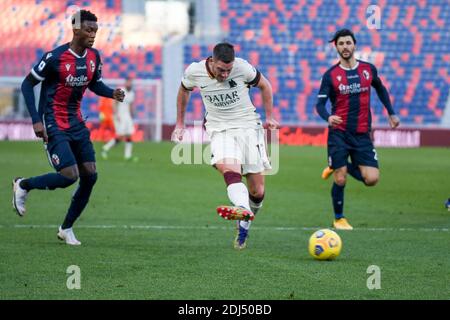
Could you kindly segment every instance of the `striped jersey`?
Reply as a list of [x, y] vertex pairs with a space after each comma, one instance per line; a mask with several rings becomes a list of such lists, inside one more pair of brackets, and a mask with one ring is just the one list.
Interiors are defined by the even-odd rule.
[[97, 50], [92, 48], [86, 48], [84, 53], [81, 57], [71, 49], [68, 43], [44, 54], [40, 61], [32, 68], [31, 73], [37, 80], [42, 81], [41, 91], [38, 111], [39, 115], [44, 122], [47, 129], [55, 126], [62, 131], [66, 131], [79, 125], [84, 122], [81, 112], [81, 103], [84, 92], [89, 86], [95, 82], [102, 81], [101, 72], [101, 61], [100, 56]]
[[382, 82], [374, 65], [358, 60], [356, 64], [352, 69], [346, 68], [339, 64], [335, 65], [325, 72], [323, 76], [318, 96], [318, 100], [317, 111], [324, 120], [328, 121], [328, 114], [325, 109], [326, 100], [330, 99], [332, 106], [330, 114], [340, 116], [343, 122], [334, 128], [338, 130], [354, 133], [366, 133], [370, 131], [372, 119], [371, 115], [370, 104], [371, 87], [375, 88], [380, 99], [383, 103], [389, 114], [394, 114], [387, 91]]

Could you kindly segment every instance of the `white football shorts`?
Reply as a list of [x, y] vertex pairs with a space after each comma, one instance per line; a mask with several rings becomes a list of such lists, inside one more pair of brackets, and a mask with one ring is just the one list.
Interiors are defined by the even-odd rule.
[[128, 116], [115, 116], [114, 118], [114, 122], [116, 135], [121, 136], [125, 136], [132, 135], [134, 132], [134, 124], [132, 118]]
[[256, 129], [250, 129], [236, 128], [213, 133], [211, 137], [211, 165], [214, 165], [224, 159], [233, 159], [232, 164], [241, 163], [242, 173], [244, 176], [248, 173], [261, 173], [272, 168], [267, 153], [265, 140], [264, 129], [260, 128]]

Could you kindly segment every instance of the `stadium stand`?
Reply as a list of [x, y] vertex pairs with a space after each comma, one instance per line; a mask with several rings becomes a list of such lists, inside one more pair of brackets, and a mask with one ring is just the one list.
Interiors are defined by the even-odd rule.
[[[337, 59], [334, 48], [327, 41], [338, 28], [349, 27], [356, 33], [360, 58], [375, 64], [391, 95], [394, 105], [404, 124], [417, 125], [433, 125], [439, 123], [449, 94], [450, 74], [450, 9], [448, 1], [378, 1], [381, 11], [381, 30], [369, 30], [366, 26], [367, 13], [366, 9], [371, 3], [367, 0], [314, 1], [310, 0], [220, 0], [222, 26], [227, 35], [226, 39], [236, 45], [237, 54], [258, 67], [271, 81], [274, 91], [274, 103], [277, 117], [285, 124], [317, 123], [322, 122], [314, 109], [321, 76]], [[185, 64], [204, 58], [210, 54], [212, 47], [193, 45], [185, 47]], [[374, 124], [385, 124], [384, 110], [374, 92], [372, 102]], [[196, 92], [188, 109], [188, 119], [198, 119], [201, 115], [201, 98]], [[261, 98], [255, 93], [252, 99], [261, 112]]]
[[[221, 24], [227, 40], [236, 45], [237, 54], [258, 67], [271, 81], [274, 91], [275, 115], [285, 124], [323, 123], [314, 110], [314, 106], [321, 76], [336, 60], [335, 50], [327, 41], [338, 28], [349, 27], [356, 33], [360, 58], [375, 64], [391, 95], [394, 105], [404, 124], [415, 125], [439, 125], [450, 89], [450, 2], [434, 0], [399, 1], [378, 0], [381, 11], [381, 30], [369, 30], [366, 26], [366, 8], [372, 3], [368, 0], [220, 0]], [[125, 47], [121, 30], [121, 0], [92, 1], [88, 0], [1, 0], [0, 5], [1, 18], [0, 39], [2, 45], [0, 49], [0, 76], [24, 76], [43, 53], [69, 40], [71, 30], [60, 21], [67, 21], [67, 8], [74, 5], [92, 10], [99, 18], [99, 30], [95, 46], [101, 51], [104, 64], [103, 72], [105, 78], [123, 78], [127, 75], [143, 78], [162, 78], [162, 46], [149, 46]], [[213, 46], [195, 44], [185, 46], [185, 64], [208, 57]], [[187, 112], [187, 121], [201, 119], [203, 108], [200, 95], [195, 91]], [[97, 97], [88, 93], [83, 102], [83, 111], [86, 116], [97, 117]], [[374, 124], [385, 124], [384, 110], [374, 93], [372, 99]], [[255, 90], [253, 101], [261, 112], [261, 98]]]
[[[141, 47], [125, 47], [122, 40], [121, 27], [121, 0], [90, 1], [86, 0], [66, 0], [62, 1], [46, 0], [2, 0], [0, 4], [0, 10], [2, 17], [0, 21], [0, 40], [2, 44], [0, 51], [0, 58], [3, 62], [0, 66], [0, 76], [25, 76], [45, 52], [71, 40], [70, 18], [69, 7], [76, 6], [90, 10], [96, 14], [99, 20], [99, 26], [95, 46], [101, 53], [103, 61], [103, 77], [108, 78], [124, 78], [128, 76], [140, 78], [161, 78], [161, 46]], [[98, 96], [88, 92], [83, 100], [83, 114], [91, 119], [98, 117]], [[138, 111], [144, 109], [142, 100], [138, 96], [137, 105]]]

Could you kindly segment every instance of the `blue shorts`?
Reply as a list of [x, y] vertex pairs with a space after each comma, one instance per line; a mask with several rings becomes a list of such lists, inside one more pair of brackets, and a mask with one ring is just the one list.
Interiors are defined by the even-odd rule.
[[48, 142], [45, 146], [50, 164], [51, 164], [57, 172], [67, 167], [88, 162], [95, 162], [95, 153], [93, 145], [90, 139], [90, 132], [85, 126], [73, 132], [56, 131], [48, 132]]
[[328, 136], [328, 163], [331, 168], [335, 169], [347, 166], [348, 158], [350, 156], [352, 164], [358, 166], [360, 165], [378, 168], [378, 162], [377, 153], [374, 147], [369, 133], [361, 134], [345, 132], [340, 130], [336, 130], [330, 129]]

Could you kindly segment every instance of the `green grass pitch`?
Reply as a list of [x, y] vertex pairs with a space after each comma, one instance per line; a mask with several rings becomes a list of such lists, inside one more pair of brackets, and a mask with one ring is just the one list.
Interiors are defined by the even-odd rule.
[[[123, 144], [113, 150], [108, 161], [98, 160], [99, 179], [87, 208], [73, 229], [83, 246], [70, 247], [56, 240], [57, 226], [62, 222], [75, 186], [64, 190], [31, 192], [28, 199], [26, 217], [20, 218], [13, 211], [11, 205], [11, 181], [14, 176], [32, 176], [52, 171], [39, 142], [1, 142], [0, 173], [0, 299], [300, 299], [448, 299], [450, 295], [450, 212], [444, 208], [444, 202], [450, 195], [450, 150], [442, 148], [398, 149], [378, 149], [382, 177], [376, 187], [368, 188], [350, 178], [345, 191], [345, 213], [356, 230], [339, 233], [343, 241], [343, 250], [337, 260], [320, 262], [312, 259], [307, 250], [308, 237], [318, 228], [330, 227], [332, 220], [330, 193], [331, 181], [322, 181], [320, 174], [326, 162], [326, 149], [310, 147], [282, 147], [280, 151], [280, 169], [277, 175], [267, 177], [265, 205], [253, 224], [247, 249], [238, 253], [232, 246], [235, 230], [234, 223], [222, 219], [214, 212], [217, 205], [228, 204], [224, 181], [218, 173], [207, 165], [173, 165], [170, 158], [172, 143], [143, 143], [135, 145], [135, 154], [141, 159], [137, 163], [127, 163], [122, 160]], [[69, 275], [66, 269], [72, 265], [79, 266], [81, 274], [81, 289], [69, 290], [66, 285]], [[381, 269], [381, 289], [369, 290], [367, 270], [373, 264]]]

